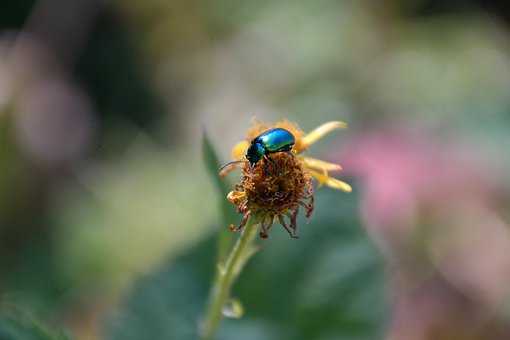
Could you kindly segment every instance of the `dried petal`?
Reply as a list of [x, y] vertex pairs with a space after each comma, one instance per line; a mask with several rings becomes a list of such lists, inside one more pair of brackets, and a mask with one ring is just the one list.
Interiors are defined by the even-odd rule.
[[241, 203], [245, 198], [246, 197], [246, 193], [242, 191], [232, 191], [228, 193], [227, 198], [232, 204], [237, 205]]

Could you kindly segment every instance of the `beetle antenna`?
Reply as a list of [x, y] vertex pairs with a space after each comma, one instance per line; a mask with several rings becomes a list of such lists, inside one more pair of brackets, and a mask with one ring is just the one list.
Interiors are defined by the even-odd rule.
[[240, 160], [238, 161], [232, 161], [225, 164], [219, 169], [220, 172], [225, 168], [233, 164], [248, 162], [244, 160]]

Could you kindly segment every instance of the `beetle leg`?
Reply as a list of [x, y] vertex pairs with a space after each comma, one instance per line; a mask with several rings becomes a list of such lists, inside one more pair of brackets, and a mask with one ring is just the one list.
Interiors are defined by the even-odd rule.
[[274, 163], [272, 159], [267, 155], [267, 154], [263, 156], [264, 160], [264, 167], [265, 173], [267, 176], [268, 172], [268, 165], [271, 164], [272, 168], [273, 171], [274, 169]]

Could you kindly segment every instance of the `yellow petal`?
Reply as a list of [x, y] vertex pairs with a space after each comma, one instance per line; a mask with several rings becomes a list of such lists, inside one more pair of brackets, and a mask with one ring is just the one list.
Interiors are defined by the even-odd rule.
[[301, 139], [301, 148], [305, 149], [330, 132], [336, 129], [346, 128], [347, 124], [343, 122], [339, 121], [333, 121], [321, 125], [314, 130], [309, 133]]
[[244, 156], [249, 146], [249, 142], [247, 141], [241, 141], [234, 146], [231, 153], [233, 159], [236, 160], [241, 160]]
[[338, 171], [342, 169], [340, 165], [312, 158], [307, 157], [303, 157], [301, 158], [304, 164], [307, 168], [313, 169], [321, 171], [326, 175], [327, 175], [328, 171]]
[[314, 170], [309, 170], [310, 174], [322, 185], [323, 184], [335, 189], [341, 190], [347, 192], [351, 192], [352, 190], [351, 186], [348, 184], [335, 178], [330, 177]]

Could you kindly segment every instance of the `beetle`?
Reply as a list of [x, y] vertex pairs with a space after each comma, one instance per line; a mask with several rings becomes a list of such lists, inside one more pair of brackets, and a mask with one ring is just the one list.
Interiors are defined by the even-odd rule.
[[290, 152], [295, 143], [295, 138], [292, 133], [285, 129], [281, 128], [274, 128], [264, 132], [253, 139], [246, 153], [245, 157], [250, 162], [251, 168], [262, 158], [267, 158], [268, 154], [280, 152]]
[[[295, 143], [295, 138], [293, 134], [287, 130], [282, 128], [272, 128], [260, 134], [252, 140], [246, 152], [245, 157], [250, 164], [252, 169], [260, 159], [264, 158], [269, 161], [268, 155], [273, 153], [282, 152], [290, 152]], [[220, 168], [220, 172], [229, 165], [245, 162], [244, 159], [240, 161], [233, 161], [226, 164]]]

